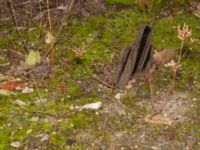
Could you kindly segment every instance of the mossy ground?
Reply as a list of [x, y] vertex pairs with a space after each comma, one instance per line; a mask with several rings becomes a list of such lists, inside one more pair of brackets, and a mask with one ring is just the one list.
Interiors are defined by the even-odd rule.
[[[180, 41], [177, 37], [177, 26], [186, 23], [192, 30], [192, 37], [199, 41], [192, 45], [189, 39], [186, 41], [184, 49], [189, 51], [188, 56], [185, 56], [181, 62], [182, 66], [181, 76], [178, 80], [178, 86], [176, 90], [180, 89], [185, 92], [189, 92], [192, 95], [197, 98], [195, 112], [190, 117], [194, 120], [170, 127], [160, 125], [153, 125], [145, 124], [143, 120], [146, 114], [145, 105], [139, 107], [135, 104], [142, 98], [135, 95], [132, 90], [125, 98], [120, 100], [120, 105], [126, 107], [118, 109], [125, 109], [125, 115], [105, 115], [102, 110], [94, 111], [76, 111], [70, 107], [83, 105], [90, 102], [102, 101], [104, 106], [111, 102], [115, 103], [114, 96], [116, 92], [112, 92], [105, 88], [98, 91], [99, 83], [90, 79], [95, 74], [100, 75], [95, 69], [94, 64], [100, 62], [104, 64], [116, 65], [121, 49], [132, 42], [137, 32], [138, 26], [143, 23], [150, 23], [151, 19], [148, 15], [142, 14], [136, 10], [130, 9], [115, 11], [108, 12], [100, 16], [94, 16], [81, 20], [75, 19], [70, 22], [70, 25], [66, 26], [63, 31], [58, 37], [61, 43], [56, 46], [56, 59], [55, 76], [50, 80], [44, 80], [42, 86], [38, 89], [41, 97], [48, 100], [43, 104], [35, 104], [38, 94], [35, 89], [32, 94], [22, 94], [16, 91], [17, 95], [5, 96], [0, 96], [0, 149], [12, 149], [10, 143], [14, 141], [21, 141], [21, 149], [25, 148], [32, 149], [36, 148], [43, 149], [97, 149], [99, 148], [112, 149], [115, 144], [114, 148], [122, 148], [127, 144], [113, 141], [115, 133], [127, 133], [128, 138], [132, 139], [133, 135], [140, 135], [144, 129], [151, 134], [145, 139], [150, 143], [154, 143], [153, 140], [157, 137], [163, 134], [173, 142], [185, 140], [186, 135], [191, 134], [192, 137], [200, 138], [199, 114], [200, 104], [200, 96], [198, 91], [200, 88], [200, 77], [199, 55], [191, 55], [194, 53], [200, 53], [200, 46], [199, 42], [200, 38], [199, 19], [192, 14], [179, 13], [172, 18], [162, 18], [155, 21], [153, 28], [153, 41], [154, 45], [157, 49], [168, 48], [174, 48], [178, 50], [180, 47]], [[46, 46], [41, 46], [44, 40], [44, 34], [37, 25], [30, 30], [23, 32], [23, 37], [32, 45], [39, 45], [39, 47], [34, 47], [35, 50], [39, 50], [43, 53], [45, 53]], [[15, 32], [13, 32], [0, 40], [0, 45], [1, 49], [8, 49], [12, 47], [20, 51], [22, 46], [19, 42], [19, 38]], [[79, 46], [87, 52], [83, 57], [77, 59], [72, 50]], [[50, 134], [50, 140], [46, 143], [38, 143], [37, 134], [45, 134]], [[171, 79], [170, 71], [166, 71], [165, 74], [157, 74], [165, 77], [156, 77], [159, 86], [166, 82], [159, 79], [170, 77]], [[17, 99], [21, 100], [29, 104], [26, 106], [17, 106], [12, 102]], [[195, 81], [194, 89], [188, 86], [188, 81], [191, 77], [191, 74]], [[192, 144], [192, 148], [197, 150], [200, 145], [200, 141]], [[142, 97], [149, 93], [145, 86], [142, 89]], [[59, 87], [63, 84], [67, 86], [66, 92], [62, 92]], [[11, 28], [4, 25], [1, 28], [2, 32]], [[32, 117], [40, 117], [36, 122], [32, 121]], [[70, 60], [69, 64], [64, 64], [64, 59]], [[138, 145], [138, 141], [134, 141], [131, 146]], [[0, 57], [0, 64], [5, 63]], [[40, 80], [35, 81], [40, 85]], [[49, 115], [54, 114], [56, 117]], [[85, 93], [88, 89], [89, 93]]]

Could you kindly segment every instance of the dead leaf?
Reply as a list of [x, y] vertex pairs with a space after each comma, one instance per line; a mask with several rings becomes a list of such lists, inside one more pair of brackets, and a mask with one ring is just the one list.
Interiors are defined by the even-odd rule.
[[35, 122], [39, 121], [39, 117], [32, 117], [30, 120], [30, 121]]
[[166, 64], [167, 63], [168, 63], [175, 58], [176, 54], [176, 53], [175, 49], [165, 49], [161, 51], [154, 54], [153, 57], [155, 64], [162, 65]]
[[11, 92], [6, 90], [0, 89], [0, 95], [8, 96], [12, 93]]
[[39, 99], [38, 99], [33, 103], [36, 105], [43, 103], [46, 103], [47, 101], [47, 99], [43, 98]]
[[53, 36], [51, 32], [47, 31], [47, 33], [45, 37], [45, 40], [46, 44], [54, 44], [56, 41], [54, 36]]
[[38, 63], [40, 63], [41, 59], [40, 53], [37, 51], [35, 51], [31, 50], [26, 59], [25, 62], [27, 65], [34, 65]]
[[50, 137], [48, 134], [44, 134], [40, 140], [42, 142], [48, 141]]
[[171, 125], [172, 123], [172, 121], [170, 119], [159, 114], [154, 116], [150, 115], [147, 115], [144, 120], [145, 120], [145, 122], [149, 123], [158, 124]]
[[13, 103], [19, 106], [25, 106], [28, 105], [24, 102], [20, 100], [15, 100]]
[[6, 82], [3, 86], [2, 89], [9, 91], [11, 91], [17, 88], [24, 86], [24, 83], [20, 81], [8, 81], [10, 82]]
[[57, 9], [60, 10], [66, 10], [67, 7], [62, 5], [60, 6], [58, 6]]
[[33, 92], [34, 91], [33, 88], [25, 87], [22, 91], [23, 94], [29, 94]]
[[6, 81], [12, 78], [10, 77], [0, 73], [0, 82]]
[[43, 142], [48, 141], [50, 137], [48, 134], [44, 133], [45, 134], [39, 134], [35, 136], [41, 138], [40, 141]]
[[200, 18], [200, 3], [196, 3], [195, 5], [194, 3], [193, 9], [192, 7], [193, 13], [196, 17]]

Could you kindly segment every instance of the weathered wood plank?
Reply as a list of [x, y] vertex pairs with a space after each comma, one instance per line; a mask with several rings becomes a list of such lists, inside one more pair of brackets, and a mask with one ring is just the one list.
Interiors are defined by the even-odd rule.
[[141, 73], [146, 70], [149, 65], [151, 61], [151, 55], [152, 55], [151, 51], [152, 47], [151, 40], [151, 28], [147, 25], [141, 25], [139, 29], [139, 31], [138, 35], [135, 40], [131, 46], [124, 49], [121, 55], [120, 63], [118, 67], [117, 76], [115, 82], [117, 86], [121, 88], [125, 87], [129, 80], [135, 76], [136, 74]]
[[117, 69], [117, 73], [114, 79], [115, 80], [114, 83], [117, 83], [119, 80], [121, 76], [121, 74], [122, 74], [127, 61], [129, 55], [131, 51], [131, 46], [127, 46], [127, 47], [123, 49], [120, 55], [120, 62]]

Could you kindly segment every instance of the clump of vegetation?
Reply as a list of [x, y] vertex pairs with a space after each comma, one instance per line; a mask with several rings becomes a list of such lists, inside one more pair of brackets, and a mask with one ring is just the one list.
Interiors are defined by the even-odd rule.
[[160, 0], [107, 0], [107, 3], [111, 4], [120, 5], [124, 5], [135, 6], [139, 11], [144, 12], [148, 14], [152, 17], [154, 17], [158, 15], [163, 8], [167, 9], [172, 10], [175, 8], [176, 8], [188, 5], [192, 2], [194, 2], [197, 0], [176, 0], [172, 1]]
[[165, 0], [107, 0], [108, 3], [112, 4], [116, 4], [131, 5], [141, 5], [139, 6], [143, 5], [155, 7], [157, 5], [161, 6], [161, 5], [169, 3], [179, 5], [184, 5], [188, 4], [193, 1], [197, 1], [195, 0], [180, 0], [168, 1], [168, 2]]

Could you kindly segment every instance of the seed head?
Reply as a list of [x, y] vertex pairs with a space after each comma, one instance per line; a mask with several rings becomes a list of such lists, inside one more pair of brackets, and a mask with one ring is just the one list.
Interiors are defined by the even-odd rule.
[[184, 41], [187, 37], [191, 37], [192, 33], [192, 31], [193, 30], [189, 29], [188, 24], [187, 26], [184, 22], [184, 26], [183, 24], [182, 28], [179, 24], [177, 28], [178, 33], [178, 37], [177, 35], [178, 39], [180, 39], [182, 41]]
[[73, 51], [76, 57], [82, 57], [85, 53], [86, 51], [82, 48], [76, 48], [78, 49], [74, 49]]

